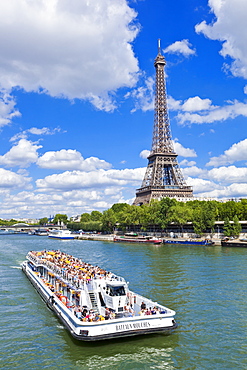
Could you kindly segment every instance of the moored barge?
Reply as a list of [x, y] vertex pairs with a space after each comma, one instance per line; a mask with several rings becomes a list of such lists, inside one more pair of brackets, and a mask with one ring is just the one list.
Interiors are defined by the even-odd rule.
[[133, 243], [147, 243], [156, 244], [160, 244], [162, 243], [162, 239], [150, 236], [131, 236], [126, 235], [122, 236], [114, 236], [114, 242], [118, 242]]
[[75, 339], [86, 341], [92, 341], [160, 332], [171, 333], [177, 326], [174, 317], [176, 312], [129, 290], [128, 284], [123, 278], [92, 265], [83, 262], [79, 259], [59, 251], [30, 251], [27, 256], [27, 260], [23, 262], [22, 269], [48, 306], [59, 318]]

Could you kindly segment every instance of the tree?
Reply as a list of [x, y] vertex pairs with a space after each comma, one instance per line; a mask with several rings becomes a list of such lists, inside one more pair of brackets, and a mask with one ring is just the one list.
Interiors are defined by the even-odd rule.
[[62, 224], [67, 224], [68, 220], [68, 218], [66, 214], [56, 214], [53, 220], [53, 223], [56, 224], [60, 223], [60, 224], [64, 223]]
[[101, 221], [102, 217], [102, 213], [98, 211], [92, 211], [90, 217], [92, 222], [93, 221]]
[[242, 228], [239, 222], [239, 220], [237, 216], [235, 215], [233, 219], [232, 234], [234, 236], [238, 237], [240, 234], [242, 230]]
[[179, 225], [181, 229], [182, 233], [183, 231], [183, 225], [188, 222], [188, 221], [191, 217], [191, 211], [190, 209], [186, 207], [184, 203], [177, 202], [177, 204], [176, 204], [170, 208], [167, 215], [168, 221], [169, 223], [174, 222], [174, 223]]
[[230, 223], [229, 218], [226, 218], [224, 222], [223, 231], [224, 229], [224, 235], [228, 237], [232, 236], [232, 228]]
[[110, 208], [116, 213], [122, 212], [125, 211], [128, 207], [129, 209], [130, 205], [126, 203], [115, 203], [117, 204], [112, 204], [114, 205]]
[[164, 229], [167, 227], [167, 226], [169, 222], [168, 219], [168, 212], [170, 211], [171, 207], [176, 206], [174, 205], [178, 202], [176, 200], [172, 198], [166, 197], [167, 198], [163, 198], [160, 200], [160, 204], [159, 217], [158, 215], [159, 222], [163, 230]]
[[41, 218], [39, 221], [39, 224], [42, 225], [46, 225], [48, 222], [49, 221], [47, 217], [43, 217], [45, 218]]
[[117, 219], [115, 214], [113, 210], [111, 209], [109, 209], [103, 212], [102, 221], [102, 230], [105, 231], [110, 232], [112, 233], [116, 224]]
[[83, 213], [81, 216], [80, 222], [87, 222], [91, 221], [91, 217], [89, 213]]

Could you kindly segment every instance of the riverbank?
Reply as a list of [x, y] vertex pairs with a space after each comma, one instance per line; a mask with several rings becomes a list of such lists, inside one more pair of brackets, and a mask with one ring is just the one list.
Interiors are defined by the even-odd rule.
[[[99, 234], [81, 234], [75, 236], [75, 239], [82, 240], [89, 240], [102, 241], [113, 242], [114, 240], [114, 234], [105, 235]], [[217, 245], [221, 245], [221, 240], [219, 239], [212, 239], [213, 243], [217, 246]], [[184, 240], [185, 241], [189, 239], [185, 238], [180, 238], [180, 240]], [[164, 239], [163, 237], [162, 239]]]

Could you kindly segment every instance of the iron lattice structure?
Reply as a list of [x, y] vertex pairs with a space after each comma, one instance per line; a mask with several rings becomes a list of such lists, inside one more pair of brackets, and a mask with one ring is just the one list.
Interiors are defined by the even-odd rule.
[[165, 197], [178, 198], [189, 198], [193, 197], [192, 187], [187, 186], [177, 161], [177, 155], [174, 149], [171, 132], [168, 113], [164, 69], [166, 62], [164, 57], [161, 53], [160, 44], [159, 40], [158, 50], [158, 54], [155, 60], [154, 64], [156, 71], [155, 100], [154, 126], [153, 131], [152, 149], [148, 158], [148, 164], [141, 188], [137, 189], [134, 205], [140, 205], [145, 203], [149, 203], [152, 199], [160, 199]]

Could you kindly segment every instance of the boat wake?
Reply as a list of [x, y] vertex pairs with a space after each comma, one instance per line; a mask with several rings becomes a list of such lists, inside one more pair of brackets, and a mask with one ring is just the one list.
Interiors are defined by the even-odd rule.
[[22, 269], [21, 266], [10, 266], [10, 268], [16, 269], [20, 269], [21, 270]]

